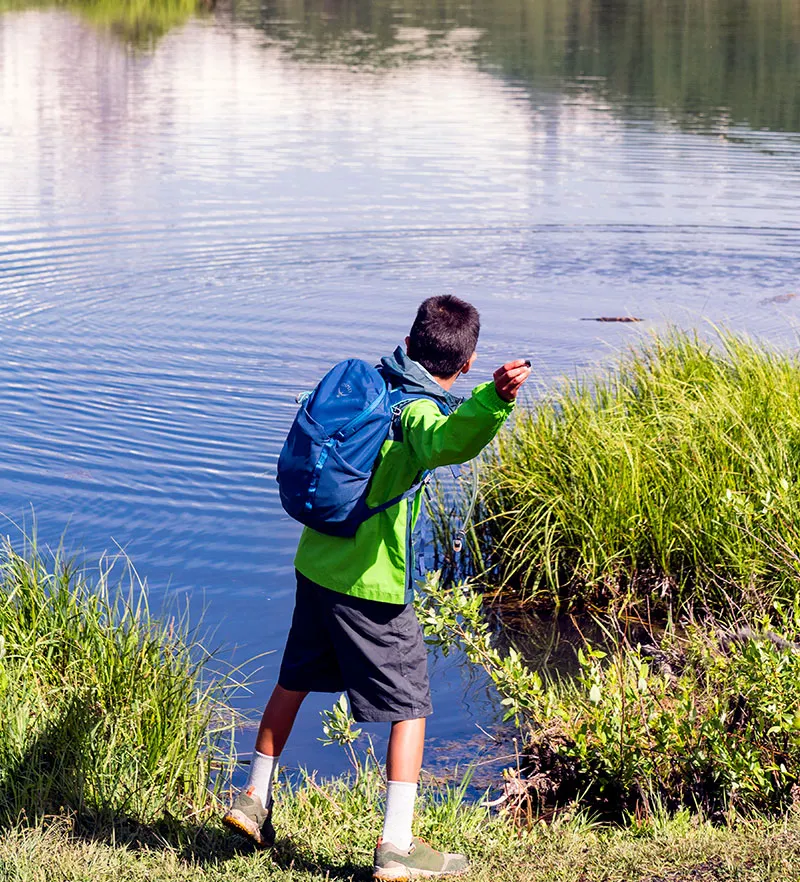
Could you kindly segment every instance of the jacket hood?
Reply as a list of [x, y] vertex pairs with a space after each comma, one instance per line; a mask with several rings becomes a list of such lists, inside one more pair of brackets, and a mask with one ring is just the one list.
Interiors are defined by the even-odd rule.
[[450, 411], [454, 410], [465, 400], [443, 389], [421, 365], [410, 358], [402, 347], [398, 346], [391, 356], [384, 357], [381, 361], [381, 370], [388, 383], [393, 387], [411, 395], [423, 396], [435, 399], [444, 403]]

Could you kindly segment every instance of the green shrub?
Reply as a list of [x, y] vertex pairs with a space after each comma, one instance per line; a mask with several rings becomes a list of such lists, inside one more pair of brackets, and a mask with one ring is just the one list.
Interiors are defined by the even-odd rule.
[[428, 641], [447, 650], [455, 645], [488, 671], [507, 708], [507, 716], [527, 726], [527, 792], [539, 808], [579, 801], [594, 810], [616, 816], [662, 808], [672, 811], [685, 807], [717, 818], [727, 812], [781, 812], [797, 801], [800, 790], [800, 713], [796, 694], [800, 677], [800, 646], [775, 635], [774, 626], [793, 637], [800, 632], [800, 604], [747, 628], [723, 629], [711, 622], [690, 624], [680, 631], [671, 626], [655, 646], [630, 645], [621, 637], [605, 651], [586, 645], [578, 651], [580, 674], [572, 679], [547, 679], [529, 670], [515, 650], [504, 657], [493, 645], [492, 636], [481, 610], [481, 595], [463, 586], [446, 591], [437, 578], [430, 578], [419, 608]]
[[730, 335], [723, 335], [717, 348], [691, 335], [675, 332], [633, 351], [596, 382], [575, 381], [529, 410], [523, 410], [482, 464], [479, 548], [496, 581], [541, 605], [604, 602], [626, 590], [666, 605], [698, 600], [720, 608], [732, 597], [743, 604], [795, 595], [800, 567], [800, 366], [794, 355], [782, 354]]
[[37, 817], [64, 809], [84, 820], [122, 819], [150, 822], [169, 816], [184, 818], [207, 810], [232, 761], [232, 713], [225, 700], [227, 690], [218, 680], [204, 681], [209, 655], [190, 635], [185, 619], [161, 623], [151, 617], [140, 585], [126, 593], [109, 585], [112, 567], [102, 568], [94, 584], [57, 557], [49, 568], [35, 551], [23, 557], [6, 544], [0, 550], [0, 822], [9, 823], [21, 816]]

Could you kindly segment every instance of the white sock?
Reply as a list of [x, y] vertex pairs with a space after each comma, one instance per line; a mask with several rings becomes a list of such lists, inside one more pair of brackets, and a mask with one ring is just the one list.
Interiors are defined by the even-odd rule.
[[255, 750], [251, 760], [249, 776], [244, 789], [249, 792], [252, 787], [252, 794], [257, 795], [266, 809], [269, 805], [272, 793], [274, 774], [278, 758], [263, 754]]
[[382, 840], [392, 844], [400, 851], [407, 851], [411, 845], [412, 836], [411, 832], [417, 784], [405, 782], [388, 781], [387, 785], [386, 806]]

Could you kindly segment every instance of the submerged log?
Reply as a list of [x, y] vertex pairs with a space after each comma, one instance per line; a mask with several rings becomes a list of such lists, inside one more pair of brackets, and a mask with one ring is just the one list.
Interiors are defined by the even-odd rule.
[[580, 319], [583, 321], [608, 322], [623, 323], [632, 323], [645, 321], [641, 318], [628, 316], [617, 317], [609, 316], [603, 316], [599, 317], [585, 317]]

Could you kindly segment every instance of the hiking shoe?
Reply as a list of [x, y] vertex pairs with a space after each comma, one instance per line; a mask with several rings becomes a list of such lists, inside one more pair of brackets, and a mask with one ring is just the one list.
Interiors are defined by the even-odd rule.
[[379, 840], [375, 852], [373, 874], [374, 880], [390, 880], [394, 882], [405, 880], [463, 874], [469, 870], [469, 864], [465, 855], [444, 853], [437, 851], [421, 839], [413, 837], [410, 849], [406, 852], [399, 851], [393, 844]]
[[246, 790], [240, 792], [222, 819], [224, 824], [238, 832], [243, 833], [261, 847], [270, 848], [275, 844], [275, 832], [272, 822], [272, 812], [273, 804], [271, 800], [268, 809], [264, 808], [260, 798], [254, 793], [254, 788], [250, 787]]

